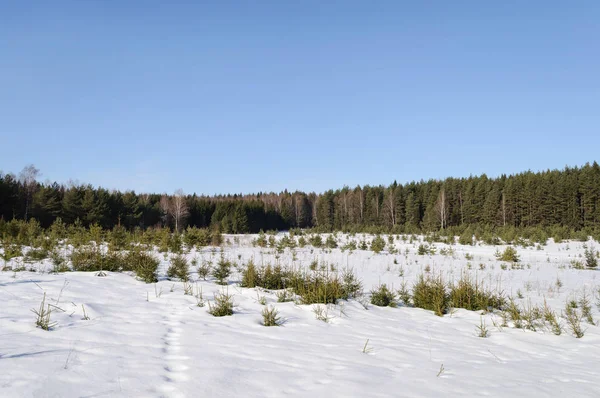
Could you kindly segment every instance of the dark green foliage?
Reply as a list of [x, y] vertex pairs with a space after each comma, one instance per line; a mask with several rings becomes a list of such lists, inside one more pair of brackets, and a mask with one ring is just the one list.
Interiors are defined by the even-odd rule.
[[124, 262], [125, 263], [124, 270], [133, 270], [139, 279], [147, 283], [153, 283], [158, 281], [157, 274], [158, 267], [161, 262], [153, 256], [145, 252], [137, 250], [133, 250], [126, 255]]
[[356, 242], [352, 241], [351, 241], [347, 243], [341, 248], [344, 250], [348, 250], [350, 251], [357, 250], [357, 247]]
[[261, 286], [267, 289], [271, 289], [275, 290], [283, 288], [285, 284], [286, 273], [282, 271], [282, 267], [279, 265], [272, 267], [268, 264], [264, 269], [263, 267], [260, 277], [261, 282]]
[[473, 245], [473, 236], [472, 231], [471, 231], [468, 229], [459, 236], [459, 244], [464, 245]]
[[[559, 240], [569, 238], [584, 240], [589, 236], [599, 237], [600, 223], [600, 166], [594, 162], [580, 167], [566, 167], [562, 170], [549, 170], [536, 173], [529, 171], [514, 175], [488, 179], [486, 175], [414, 182], [403, 185], [394, 182], [388, 186], [345, 187], [320, 194], [297, 192], [265, 193], [206, 197], [192, 196], [184, 197], [190, 210], [186, 225], [222, 232], [257, 232], [261, 230], [283, 230], [291, 228], [315, 228], [315, 232], [329, 232], [337, 230], [378, 234], [387, 232], [410, 233], [440, 229], [436, 213], [440, 191], [445, 192], [446, 219], [441, 223], [448, 236], [459, 236], [462, 244], [471, 244], [473, 236], [490, 244], [497, 244], [500, 236], [505, 243], [513, 242], [519, 234], [531, 242], [543, 244], [549, 236]], [[162, 195], [112, 191], [87, 185], [71, 186], [33, 182], [26, 184], [9, 174], [0, 174], [0, 220], [9, 225], [14, 220], [37, 219], [40, 228], [49, 228], [59, 217], [67, 227], [79, 222], [81, 229], [97, 224], [106, 232], [119, 225], [127, 231], [156, 225], [171, 226], [161, 213], [159, 202]], [[4, 236], [11, 227], [1, 227], [0, 235]], [[210, 243], [217, 244], [218, 238], [213, 235]], [[29, 239], [28, 234], [20, 234], [23, 240]], [[33, 246], [16, 239], [17, 244]]]
[[189, 281], [189, 267], [187, 259], [182, 255], [177, 255], [172, 257], [170, 261], [170, 265], [167, 271], [167, 276], [172, 279], [176, 278], [182, 281]]
[[268, 327], [271, 326], [280, 326], [281, 322], [278, 311], [275, 307], [271, 307], [271, 308], [266, 307], [262, 309], [263, 325]]
[[260, 276], [259, 271], [253, 261], [254, 260], [250, 260], [246, 265], [242, 272], [242, 280], [240, 284], [243, 287], [249, 288], [253, 288], [260, 285]]
[[421, 255], [434, 255], [436, 252], [436, 247], [433, 245], [428, 245], [421, 244], [418, 248], [418, 254]]
[[403, 304], [407, 306], [411, 305], [412, 301], [412, 298], [406, 282], [403, 282], [397, 294], [399, 299]]
[[350, 298], [354, 298], [358, 297], [361, 293], [363, 288], [362, 283], [351, 270], [345, 269], [342, 274], [342, 297], [346, 299]]
[[328, 235], [328, 236], [325, 242], [325, 246], [328, 248], [337, 248], [338, 246], [335, 237], [332, 235]]
[[300, 236], [298, 240], [298, 244], [301, 248], [305, 247], [307, 243], [305, 238], [303, 237], [305, 236]]
[[450, 297], [446, 289], [446, 287], [441, 275], [438, 276], [426, 275], [421, 274], [413, 287], [412, 297], [413, 305], [416, 307], [434, 311], [435, 314], [439, 316], [446, 314], [450, 306]]
[[51, 330], [55, 325], [56, 327], [56, 322], [51, 322], [51, 315], [53, 311], [49, 304], [46, 304], [46, 293], [44, 293], [42, 301], [38, 310], [34, 309], [31, 310], [36, 316], [36, 326], [42, 329], [47, 331]]
[[371, 304], [384, 307], [386, 306], [397, 307], [396, 300], [396, 294], [389, 290], [385, 284], [381, 284], [375, 289], [371, 291]]
[[[113, 250], [121, 250], [126, 249], [129, 243], [129, 235], [124, 227], [117, 225], [113, 229], [109, 235], [108, 241], [109, 243], [109, 247]], [[100, 239], [97, 243], [98, 243], [102, 240]]]
[[281, 290], [276, 292], [277, 301], [281, 303], [282, 302], [288, 302], [293, 301], [294, 297], [294, 292], [288, 289], [283, 289]]
[[229, 316], [233, 315], [233, 308], [234, 304], [233, 300], [233, 296], [226, 292], [222, 292], [214, 294], [214, 301], [212, 305], [210, 301], [208, 302], [209, 310], [210, 314], [216, 317]]
[[287, 235], [285, 235], [277, 242], [276, 247], [278, 253], [282, 253], [284, 252], [286, 247], [292, 248], [295, 247], [295, 242], [292, 238], [291, 240]]
[[232, 264], [222, 255], [218, 262], [216, 267], [213, 268], [212, 275], [216, 280], [217, 278], [217, 283], [221, 285], [227, 285], [228, 281], [227, 280], [231, 273], [231, 268]]
[[169, 251], [170, 251], [174, 253], [181, 253], [183, 248], [183, 243], [181, 235], [182, 234], [176, 233], [171, 234], [168, 247]]
[[323, 242], [321, 236], [319, 235], [314, 235], [309, 238], [309, 244], [316, 248], [319, 248], [323, 246]]
[[586, 267], [591, 268], [595, 268], [598, 266], [597, 253], [593, 248], [586, 248], [584, 254], [586, 263]]
[[373, 240], [371, 243], [371, 250], [376, 253], [380, 253], [385, 247], [385, 241], [381, 236], [377, 235]]
[[199, 248], [211, 245], [212, 240], [210, 231], [206, 228], [202, 228], [190, 227], [188, 226], [183, 235], [183, 241], [188, 249]]
[[83, 247], [76, 250], [70, 256], [73, 271], [93, 272], [102, 271], [119, 272], [127, 269], [127, 268], [124, 256], [116, 252], [112, 252], [104, 253], [96, 248]]
[[502, 253], [498, 252], [496, 253], [496, 257], [499, 261], [514, 262], [518, 262], [521, 260], [520, 259], [517, 252], [515, 248], [511, 246], [508, 246]]
[[3, 247], [3, 252], [2, 257], [5, 261], [9, 261], [13, 258], [23, 256], [22, 250], [20, 245], [12, 244], [4, 244]]
[[346, 270], [341, 274], [330, 272], [326, 269], [322, 271], [315, 271], [307, 273], [289, 268], [285, 269], [278, 265], [274, 266], [268, 265], [260, 268], [255, 266], [253, 262], [248, 262], [242, 274], [242, 287], [260, 287], [272, 290], [287, 289], [282, 291], [282, 297], [292, 297], [295, 293], [303, 304], [324, 303], [322, 304], [333, 303], [340, 299], [350, 299], [358, 296], [362, 290], [362, 284], [350, 270]]
[[256, 245], [260, 247], [267, 247], [267, 239], [263, 231], [261, 230], [258, 237], [255, 242]]
[[57, 273], [62, 272], [66, 272], [70, 271], [70, 269], [67, 265], [67, 263], [66, 258], [56, 249], [51, 252], [50, 256], [53, 266], [53, 268], [52, 272]]
[[37, 261], [41, 261], [47, 258], [48, 258], [49, 254], [48, 250], [41, 248], [31, 248], [27, 253], [25, 257], [25, 261], [33, 262]]
[[494, 292], [485, 288], [482, 282], [470, 278], [468, 274], [464, 273], [461, 277], [458, 282], [449, 286], [451, 305], [456, 308], [462, 308], [473, 311], [482, 310], [486, 311], [495, 309], [500, 310], [505, 306], [505, 300], [502, 294]]
[[206, 280], [206, 277], [211, 273], [212, 269], [212, 265], [211, 261], [203, 260], [201, 264], [198, 266], [197, 271], [198, 277], [204, 279], [202, 280]]
[[280, 265], [273, 267], [270, 264], [260, 268], [255, 266], [252, 260], [248, 262], [248, 263], [242, 273], [242, 279], [241, 286], [251, 288], [258, 286], [266, 289], [273, 290], [284, 289], [286, 279], [289, 278], [289, 271], [284, 271]]
[[233, 213], [232, 226], [232, 232], [237, 234], [241, 234], [250, 232], [249, 217], [248, 210], [246, 206], [242, 203], [238, 203], [235, 208]]
[[299, 298], [303, 304], [312, 304], [316, 303], [327, 304], [334, 304], [340, 299], [347, 299], [358, 296], [362, 286], [349, 270], [343, 277], [336, 273], [330, 273], [327, 271], [318, 271], [306, 274], [301, 272], [295, 272], [291, 273], [288, 285]]
[[211, 245], [214, 246], [219, 246], [222, 244], [223, 240], [223, 238], [221, 234], [218, 230], [215, 230], [211, 232]]

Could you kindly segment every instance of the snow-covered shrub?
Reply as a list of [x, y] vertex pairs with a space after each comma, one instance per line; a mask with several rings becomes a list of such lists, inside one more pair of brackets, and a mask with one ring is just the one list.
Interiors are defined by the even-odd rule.
[[227, 280], [231, 273], [231, 268], [232, 264], [222, 255], [216, 266], [212, 271], [212, 276], [217, 279], [217, 284], [224, 285], [228, 284]]
[[585, 259], [585, 263], [586, 267], [591, 268], [595, 268], [598, 266], [597, 257], [597, 252], [592, 248], [586, 248], [584, 253]]
[[72, 267], [74, 271], [92, 272], [101, 271], [119, 272], [124, 270], [128, 270], [126, 261], [121, 253], [114, 252], [102, 253], [98, 248], [92, 247], [83, 247], [76, 250], [70, 256]]
[[207, 246], [211, 244], [211, 236], [210, 231], [206, 228], [188, 227], [183, 235], [183, 241], [188, 249], [192, 250], [191, 249], [195, 247], [200, 247]]
[[283, 289], [275, 293], [277, 298], [277, 301], [281, 303], [282, 302], [288, 302], [293, 301], [294, 297], [294, 292], [289, 289]]
[[462, 308], [473, 311], [496, 309], [500, 309], [504, 306], [505, 300], [501, 293], [497, 293], [485, 288], [482, 281], [473, 280], [468, 273], [462, 273], [460, 278], [456, 283], [449, 285], [450, 297], [450, 301], [453, 307], [458, 308]]
[[319, 248], [323, 246], [323, 242], [321, 236], [317, 234], [310, 237], [309, 238], [309, 244], [316, 248]]
[[41, 248], [31, 248], [26, 254], [24, 260], [29, 262], [40, 261], [44, 260], [44, 259], [48, 258], [49, 253], [47, 249]]
[[379, 253], [385, 249], [385, 240], [380, 236], [378, 235], [372, 240], [371, 245], [371, 250], [376, 253]]
[[13, 258], [23, 256], [21, 246], [16, 244], [4, 244], [3, 247], [3, 251], [1, 255], [0, 256], [7, 262], [11, 260]]
[[281, 320], [278, 314], [279, 314], [278, 310], [274, 307], [270, 308], [266, 307], [262, 310], [263, 324], [265, 326], [280, 326], [281, 322]]
[[584, 336], [584, 331], [581, 327], [582, 314], [570, 305], [566, 304], [565, 311], [564, 315], [567, 321], [567, 324], [571, 332], [576, 338], [580, 338]]
[[188, 273], [189, 275], [189, 268], [187, 260], [183, 255], [177, 255], [171, 258], [170, 265], [167, 271], [167, 276], [170, 278], [175, 278], [179, 279], [186, 282], [189, 278]]
[[158, 281], [157, 275], [157, 271], [160, 261], [148, 253], [134, 249], [125, 256], [125, 263], [128, 269], [133, 270], [139, 279], [147, 283], [153, 283]]
[[209, 313], [215, 317], [228, 316], [233, 315], [233, 307], [234, 305], [233, 300], [233, 296], [228, 293], [224, 291], [220, 293], [215, 293], [214, 298], [214, 304], [208, 303], [209, 309]]
[[329, 272], [324, 270], [308, 273], [304, 273], [299, 271], [291, 272], [289, 274], [288, 286], [296, 295], [300, 296], [300, 301], [304, 304], [312, 304], [316, 303], [329, 304], [334, 304], [340, 299], [348, 299], [359, 295], [362, 285], [351, 271], [347, 270], [341, 275], [336, 272]]
[[32, 311], [36, 316], [36, 326], [42, 329], [47, 331], [52, 329], [56, 324], [56, 323], [51, 322], [51, 318], [52, 310], [50, 304], [46, 304], [46, 293], [44, 293], [42, 301], [39, 309], [32, 309]]
[[338, 246], [337, 242], [334, 236], [333, 235], [329, 235], [326, 240], [325, 242], [325, 246], [328, 248], [337, 248]]
[[511, 262], [515, 262], [515, 263], [520, 261], [520, 259], [517, 252], [515, 248], [511, 246], [509, 246], [501, 253], [497, 251], [495, 255], [498, 260], [501, 261]]
[[425, 275], [421, 274], [413, 287], [413, 292], [412, 297], [414, 306], [420, 308], [434, 311], [435, 315], [442, 316], [448, 312], [450, 304], [450, 298], [446, 288], [445, 284], [441, 275], [437, 276]]
[[371, 291], [371, 304], [378, 306], [384, 306], [396, 307], [396, 301], [395, 303], [396, 295], [390, 290], [389, 290], [386, 284], [381, 284], [375, 289]]
[[50, 258], [52, 262], [53, 266], [52, 272], [56, 273], [61, 272], [66, 272], [70, 271], [70, 269], [67, 265], [67, 261], [65, 257], [62, 255], [58, 249], [54, 249], [50, 254]]
[[198, 266], [197, 271], [198, 277], [204, 279], [202, 280], [206, 280], [206, 277], [211, 274], [212, 266], [212, 262], [208, 260], [203, 260], [201, 265]]

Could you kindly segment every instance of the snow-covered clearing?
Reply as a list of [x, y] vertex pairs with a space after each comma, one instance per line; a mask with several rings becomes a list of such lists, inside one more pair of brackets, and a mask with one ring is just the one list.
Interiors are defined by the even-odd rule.
[[[562, 318], [563, 334], [555, 335], [546, 327], [535, 331], [500, 326], [501, 316], [459, 309], [442, 317], [418, 308], [369, 306], [367, 311], [359, 301], [352, 300], [328, 307], [329, 322], [316, 320], [312, 305], [299, 305], [292, 302], [278, 303], [275, 293], [238, 287], [239, 271], [234, 272], [226, 289], [234, 296], [234, 316], [214, 317], [191, 296], [184, 294], [183, 282], [166, 280], [167, 258], [156, 252], [162, 262], [158, 284], [145, 284], [129, 274], [111, 273], [101, 278], [92, 273], [72, 272], [52, 274], [49, 260], [31, 265], [39, 271], [0, 272], [0, 397], [216, 397], [220, 396], [267, 397], [388, 397], [491, 396], [495, 397], [600, 396], [600, 328], [582, 320], [585, 336], [575, 339]], [[417, 256], [418, 243], [397, 241], [398, 254], [357, 250], [298, 248], [278, 254], [275, 249], [252, 247], [253, 236], [227, 236], [224, 255], [241, 265], [253, 257], [256, 264], [278, 263], [306, 267], [315, 259], [339, 270], [350, 267], [363, 283], [366, 294], [381, 282], [398, 289], [405, 280], [409, 287], [421, 272], [442, 273], [446, 280], [457, 279], [461, 272], [469, 272], [492, 287], [501, 286], [507, 296], [512, 296], [523, 306], [543, 304], [544, 300], [559, 314], [571, 299], [579, 300], [585, 289], [591, 298], [593, 318], [600, 320], [597, 302], [599, 271], [571, 267], [571, 260], [580, 260], [584, 250], [582, 242], [549, 243], [541, 249], [517, 247], [523, 269], [512, 269], [494, 257], [497, 246], [453, 246], [454, 255], [440, 255], [438, 249], [449, 246], [437, 243], [438, 255]], [[36, 327], [32, 308], [38, 308], [45, 292], [49, 303], [57, 306], [51, 316], [56, 325], [50, 332]], [[263, 327], [258, 295], [265, 295], [270, 306], [276, 307], [285, 323], [280, 327]], [[211, 280], [198, 280], [193, 272], [194, 290], [201, 289], [207, 301], [223, 289]], [[190, 258], [218, 260], [219, 249], [207, 248], [186, 254]], [[489, 330], [489, 338], [479, 338], [477, 328], [483, 320]], [[338, 235], [340, 245], [350, 237]], [[83, 307], [90, 320], [84, 320]]]

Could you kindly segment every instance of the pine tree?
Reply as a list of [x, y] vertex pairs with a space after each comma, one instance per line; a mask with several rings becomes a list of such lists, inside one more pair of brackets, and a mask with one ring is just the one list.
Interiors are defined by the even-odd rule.
[[76, 219], [81, 219], [83, 216], [82, 206], [81, 204], [83, 195], [83, 191], [79, 187], [73, 186], [65, 191], [62, 203], [63, 211], [63, 218], [66, 224], [70, 224], [74, 223]]
[[241, 203], [236, 206], [233, 216], [232, 227], [233, 232], [237, 234], [242, 234], [250, 232], [248, 218], [244, 204]]
[[122, 217], [124, 222], [124, 226], [129, 229], [139, 225], [142, 213], [138, 199], [138, 196], [132, 191], [128, 191], [122, 196], [122, 200], [124, 217]]

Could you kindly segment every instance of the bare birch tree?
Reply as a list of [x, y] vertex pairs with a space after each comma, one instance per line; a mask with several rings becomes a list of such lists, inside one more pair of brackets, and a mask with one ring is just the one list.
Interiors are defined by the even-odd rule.
[[25, 189], [26, 197], [25, 216], [24, 218], [26, 222], [28, 219], [28, 215], [32, 200], [33, 194], [37, 185], [36, 180], [40, 174], [40, 170], [36, 168], [33, 164], [31, 164], [23, 168], [19, 175], [19, 180], [23, 185]]
[[462, 192], [460, 192], [459, 191], [458, 196], [460, 207], [461, 221], [461, 225], [464, 224], [464, 220], [463, 203]]
[[179, 189], [175, 193], [172, 199], [171, 208], [171, 212], [175, 222], [175, 231], [179, 232], [189, 214], [189, 210], [187, 205], [185, 196], [183, 190]]
[[169, 226], [168, 225], [168, 221], [170, 213], [170, 207], [171, 209], [169, 197], [167, 195], [163, 195], [160, 200], [159, 205], [161, 213], [161, 218], [163, 222], [163, 227]]
[[446, 225], [447, 220], [448, 204], [446, 198], [445, 188], [442, 187], [438, 195], [438, 199], [437, 199], [435, 207], [438, 218], [440, 222], [441, 229], [443, 230]]
[[354, 193], [355, 201], [357, 206], [358, 216], [359, 223], [363, 223], [364, 218], [364, 214], [365, 196], [363, 189], [359, 186], [358, 186], [354, 189]]
[[397, 219], [396, 214], [397, 216], [396, 203], [396, 197], [397, 199], [396, 191], [394, 186], [390, 186], [386, 191], [386, 198], [384, 204], [385, 209], [389, 217], [389, 221], [392, 227], [396, 224]]
[[506, 201], [505, 194], [503, 191], [501, 196], [502, 202], [502, 210], [503, 222], [503, 226], [506, 226]]
[[294, 206], [295, 224], [296, 227], [299, 227], [300, 223], [300, 217], [301, 213], [300, 206], [300, 197], [298, 193], [295, 193], [293, 202]]

